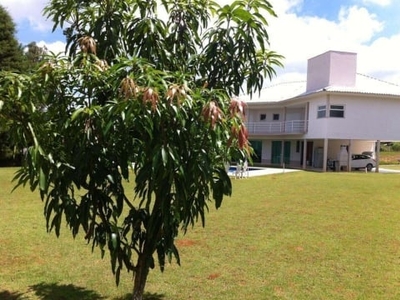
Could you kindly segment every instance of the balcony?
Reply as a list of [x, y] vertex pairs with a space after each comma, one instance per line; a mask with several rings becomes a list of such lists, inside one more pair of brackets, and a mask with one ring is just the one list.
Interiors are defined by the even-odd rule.
[[250, 135], [267, 135], [290, 134], [302, 134], [307, 133], [308, 121], [304, 120], [291, 120], [293, 121], [278, 122], [280, 121], [266, 122], [246, 122], [247, 129]]

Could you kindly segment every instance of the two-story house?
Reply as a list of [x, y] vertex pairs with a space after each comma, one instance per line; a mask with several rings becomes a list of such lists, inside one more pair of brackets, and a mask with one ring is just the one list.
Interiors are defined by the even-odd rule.
[[316, 168], [326, 171], [328, 160], [333, 160], [343, 169], [351, 169], [351, 154], [360, 153], [364, 151], [374, 151], [379, 167], [379, 150], [381, 141], [400, 141], [400, 86], [357, 73], [357, 53], [334, 51], [329, 51], [308, 60], [307, 81], [282, 83], [271, 86], [262, 90], [260, 97], [251, 99], [241, 97], [247, 102], [248, 108], [246, 124], [249, 132], [249, 138], [256, 154], [254, 161], [266, 165], [282, 165], [305, 168], [310, 167]]

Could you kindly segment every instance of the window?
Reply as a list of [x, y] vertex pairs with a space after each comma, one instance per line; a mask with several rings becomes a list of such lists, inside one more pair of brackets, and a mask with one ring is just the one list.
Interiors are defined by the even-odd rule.
[[325, 118], [326, 116], [326, 105], [321, 105], [323, 106], [318, 106], [317, 118]]
[[266, 114], [260, 114], [260, 121], [265, 121], [266, 119]]
[[273, 120], [275, 121], [279, 120], [279, 114], [273, 114]]
[[342, 105], [331, 105], [330, 108], [329, 116], [331, 117], [340, 118], [344, 118], [344, 106]]

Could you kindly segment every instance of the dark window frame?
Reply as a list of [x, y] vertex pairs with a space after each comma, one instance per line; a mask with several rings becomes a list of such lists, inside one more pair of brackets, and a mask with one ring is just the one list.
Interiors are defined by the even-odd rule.
[[344, 118], [345, 106], [343, 105], [330, 105], [329, 113], [329, 117], [336, 118]]

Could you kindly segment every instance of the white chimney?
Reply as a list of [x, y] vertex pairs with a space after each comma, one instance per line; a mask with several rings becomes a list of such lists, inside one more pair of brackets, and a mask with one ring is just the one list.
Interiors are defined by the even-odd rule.
[[307, 76], [307, 92], [319, 90], [331, 86], [355, 86], [356, 80], [357, 54], [351, 52], [329, 51], [309, 59], [308, 61]]

